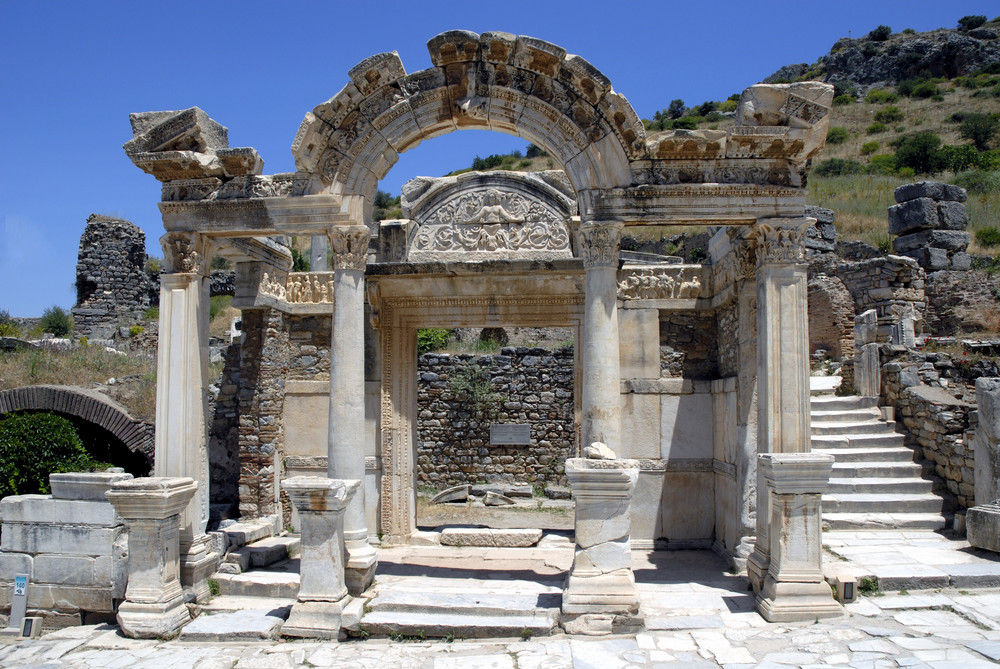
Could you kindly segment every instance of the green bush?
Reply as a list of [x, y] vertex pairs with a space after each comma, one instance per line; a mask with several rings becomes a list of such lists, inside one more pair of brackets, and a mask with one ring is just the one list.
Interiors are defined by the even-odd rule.
[[884, 132], [888, 130], [888, 128], [883, 122], [875, 121], [866, 128], [866, 133], [870, 135]]
[[941, 152], [943, 164], [945, 168], [953, 172], [958, 173], [969, 169], [974, 166], [978, 156], [978, 152], [972, 146], [966, 145], [960, 146], [946, 146], [942, 147]]
[[894, 155], [883, 154], [873, 156], [865, 170], [865, 174], [886, 175], [894, 174], [897, 170], [898, 166]]
[[879, 104], [892, 103], [898, 101], [898, 95], [889, 91], [882, 89], [876, 89], [869, 91], [865, 98], [866, 102], [874, 104]]
[[457, 400], [467, 403], [476, 414], [489, 418], [496, 414], [500, 400], [500, 395], [495, 392], [488, 370], [474, 364], [466, 367], [450, 378], [448, 386], [450, 394]]
[[958, 19], [958, 27], [962, 30], [971, 30], [980, 27], [987, 22], [987, 18], [985, 15], [968, 15]]
[[39, 326], [43, 332], [51, 333], [56, 337], [63, 337], [72, 331], [72, 320], [70, 315], [60, 307], [54, 305], [45, 309], [42, 317], [39, 322]]
[[417, 353], [421, 354], [441, 349], [445, 347], [451, 338], [452, 334], [450, 330], [438, 328], [428, 328], [426, 329], [418, 329], [417, 334]]
[[209, 319], [210, 321], [214, 320], [230, 306], [232, 301], [232, 296], [226, 295], [218, 295], [210, 297], [209, 310]]
[[1000, 230], [996, 227], [991, 226], [989, 227], [980, 228], [975, 231], [975, 236], [978, 243], [982, 246], [988, 248], [992, 248], [1000, 246]]
[[[293, 261], [291, 270], [294, 272], [306, 272], [310, 271], [310, 263], [309, 258], [296, 248], [292, 247], [291, 252]], [[375, 219], [373, 215], [373, 220], [384, 220], [380, 218]]]
[[0, 310], [0, 337], [20, 337], [20, 329], [16, 321], [13, 320], [7, 310]]
[[1000, 170], [1000, 148], [988, 151], [980, 152], [977, 156], [975, 162], [974, 168], [985, 171], [991, 171]]
[[864, 166], [854, 160], [846, 159], [832, 158], [819, 162], [813, 170], [813, 173], [819, 176], [837, 176], [862, 173]]
[[861, 147], [861, 151], [862, 155], [869, 155], [875, 152], [880, 146], [880, 142], [876, 140], [872, 140], [863, 144]]
[[901, 168], [911, 168], [915, 173], [926, 174], [934, 174], [941, 171], [945, 166], [945, 157], [940, 149], [941, 143], [940, 137], [932, 131], [923, 131], [902, 139], [898, 145], [896, 153], [897, 162]]
[[134, 325], [129, 328], [129, 337], [132, 338], [137, 336], [144, 332], [145, 328], [140, 325]]
[[688, 129], [692, 130], [697, 129], [697, 121], [694, 117], [688, 116], [683, 117], [673, 121], [673, 129]]
[[901, 81], [897, 86], [897, 92], [901, 95], [908, 97], [923, 98], [929, 98], [941, 94], [935, 82], [924, 78], [918, 78]]
[[0, 421], [0, 496], [24, 494], [45, 494], [49, 492], [48, 475], [54, 472], [89, 471], [109, 466], [93, 459], [85, 449], [72, 423], [65, 418], [49, 413], [14, 414]]
[[829, 128], [827, 136], [827, 143], [834, 145], [844, 143], [849, 137], [849, 133], [846, 128], [837, 126]]
[[977, 151], [983, 151], [987, 149], [989, 143], [1000, 128], [1000, 115], [979, 113], [971, 113], [963, 116], [959, 129], [960, 135], [965, 139], [971, 140]]
[[867, 36], [870, 40], [882, 42], [888, 39], [892, 34], [892, 30], [890, 26], [886, 25], [880, 25], [871, 31]]
[[873, 120], [887, 124], [895, 123], [903, 120], [905, 117], [904, 113], [897, 107], [893, 105], [890, 105], [875, 112]]
[[979, 195], [1000, 194], [1000, 171], [993, 171], [971, 170], [956, 175], [952, 181], [953, 184], [962, 187], [970, 194]]
[[847, 105], [855, 102], [855, 96], [848, 94], [842, 94], [837, 96], [833, 100], [833, 104], [842, 106], [843, 105]]

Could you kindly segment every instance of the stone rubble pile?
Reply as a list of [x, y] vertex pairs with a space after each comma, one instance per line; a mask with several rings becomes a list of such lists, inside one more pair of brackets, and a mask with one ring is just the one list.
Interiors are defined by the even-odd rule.
[[966, 191], [959, 187], [938, 182], [925, 181], [906, 185], [895, 188], [894, 195], [897, 204], [888, 208], [890, 234], [898, 236], [893, 242], [893, 253], [914, 258], [926, 271], [953, 270], [967, 270], [971, 268], [971, 256], [966, 252], [970, 239], [969, 233], [965, 231], [968, 219], [964, 203], [967, 198]]

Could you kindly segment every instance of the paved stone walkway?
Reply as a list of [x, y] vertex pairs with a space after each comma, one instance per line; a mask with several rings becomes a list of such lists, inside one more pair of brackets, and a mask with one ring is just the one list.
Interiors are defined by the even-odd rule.
[[[859, 570], [906, 564], [904, 558], [949, 576], [947, 585], [934, 575], [941, 587], [872, 593], [847, 606], [844, 618], [791, 624], [767, 624], [755, 611], [745, 578], [725, 572], [723, 561], [709, 551], [635, 552], [634, 563], [648, 629], [637, 635], [595, 638], [561, 635], [526, 639], [399, 641], [384, 639], [354, 640], [338, 644], [300, 641], [207, 643], [140, 641], [123, 638], [114, 626], [88, 626], [64, 629], [33, 640], [0, 642], [0, 667], [62, 669], [91, 667], [233, 669], [300, 667], [409, 667], [425, 669], [534, 669], [638, 667], [920, 667], [966, 669], [996, 666], [1000, 659], [1000, 589], [950, 586], [955, 572], [948, 565], [974, 565], [985, 574], [998, 566], [991, 556], [969, 549], [967, 544], [932, 534], [934, 533], [825, 533], [824, 544], [828, 546], [827, 568]], [[517, 588], [518, 581], [551, 580], [559, 570], [562, 554], [554, 549], [515, 552], [478, 561], [473, 553], [458, 554], [409, 548], [381, 551], [387, 588], [394, 581], [412, 587], [434, 587], [435, 579], [449, 578], [451, 587], [461, 586], [461, 580]], [[851, 553], [865, 558], [860, 563], [841, 559]]]

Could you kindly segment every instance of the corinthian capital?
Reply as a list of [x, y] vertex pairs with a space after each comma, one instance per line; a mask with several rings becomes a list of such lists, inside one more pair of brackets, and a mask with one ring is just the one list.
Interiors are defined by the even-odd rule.
[[580, 226], [580, 232], [582, 244], [582, 251], [585, 269], [601, 267], [610, 267], [617, 268], [619, 261], [619, 250], [623, 223], [619, 221], [603, 221], [584, 224]]
[[164, 257], [167, 273], [195, 273], [207, 275], [209, 270], [208, 238], [196, 232], [169, 232], [161, 237], [160, 242], [164, 253]]
[[786, 219], [776, 218], [760, 220], [753, 228], [753, 238], [756, 249], [756, 261], [759, 266], [779, 264], [798, 264], [804, 262], [805, 250], [806, 231], [809, 226], [815, 223], [815, 219], [802, 217]]
[[343, 269], [349, 269], [364, 270], [366, 266], [366, 261], [370, 232], [365, 225], [353, 225], [349, 226], [334, 226], [328, 232], [332, 262], [334, 270]]

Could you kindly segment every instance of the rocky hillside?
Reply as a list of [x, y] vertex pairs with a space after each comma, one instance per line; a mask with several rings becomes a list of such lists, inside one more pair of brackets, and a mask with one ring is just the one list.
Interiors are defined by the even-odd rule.
[[[917, 78], [952, 78], [965, 75], [1000, 61], [1000, 16], [976, 27], [970, 28], [942, 29], [919, 33], [908, 29], [894, 34], [888, 26], [880, 26], [862, 38], [842, 38], [835, 43], [829, 52], [813, 64], [802, 63], [785, 66], [764, 80], [765, 84], [815, 79], [831, 83], [853, 84], [862, 90], [881, 85], [893, 85], [905, 80]], [[963, 17], [966, 26], [979, 22], [965, 20], [973, 17]]]

